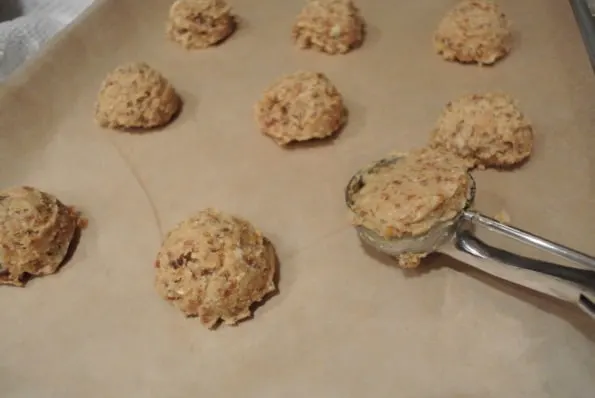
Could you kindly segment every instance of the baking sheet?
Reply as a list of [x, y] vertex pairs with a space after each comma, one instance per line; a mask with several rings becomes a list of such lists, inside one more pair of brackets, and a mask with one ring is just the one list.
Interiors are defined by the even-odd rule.
[[570, 0], [570, 3], [573, 9], [582, 37], [586, 50], [589, 56], [592, 67], [595, 67], [595, 18], [593, 14], [593, 11], [595, 3], [593, 0], [588, 1], [586, 0]]
[[[83, 210], [90, 220], [75, 255], [59, 274], [30, 282], [26, 289], [0, 288], [0, 396], [5, 397], [277, 397], [591, 397], [595, 386], [595, 323], [572, 306], [492, 278], [445, 256], [436, 256], [421, 273], [404, 273], [389, 260], [364, 249], [347, 221], [342, 191], [353, 171], [393, 149], [405, 150], [423, 144], [444, 103], [468, 91], [502, 89], [517, 97], [538, 132], [534, 158], [517, 172], [478, 172], [478, 209], [492, 215], [505, 208], [516, 225], [592, 254], [595, 231], [595, 136], [592, 132], [595, 81], [568, 3], [555, 0], [500, 1], [517, 28], [517, 45], [510, 57], [492, 69], [444, 63], [431, 49], [431, 33], [452, 1], [393, 2], [374, 0], [359, 2], [369, 30], [364, 47], [348, 55], [333, 57], [295, 49], [288, 38], [291, 25], [303, 2], [229, 0], [240, 17], [239, 30], [221, 47], [189, 53], [164, 39], [164, 21], [170, 1], [109, 0], [98, 3], [36, 59], [6, 82], [0, 93], [0, 185], [29, 184], [44, 189]], [[186, 319], [154, 292], [152, 264], [164, 232], [188, 215], [209, 205], [250, 219], [275, 243], [281, 261], [280, 292], [257, 310], [253, 321], [209, 332], [195, 319]], [[251, 107], [271, 81], [298, 68], [325, 72], [343, 93], [350, 112], [347, 129], [334, 141], [285, 151], [256, 131]], [[186, 106], [178, 119], [165, 130], [144, 134], [126, 134], [98, 129], [92, 118], [95, 95], [105, 74], [120, 63], [145, 60], [167, 76], [183, 96]]]

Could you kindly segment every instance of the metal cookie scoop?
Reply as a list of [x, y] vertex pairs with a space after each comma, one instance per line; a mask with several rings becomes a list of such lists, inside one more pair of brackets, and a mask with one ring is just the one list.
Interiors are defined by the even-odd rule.
[[[363, 226], [356, 226], [356, 230], [363, 241], [374, 248], [391, 256], [437, 252], [441, 252], [462, 260], [470, 265], [500, 278], [556, 297], [576, 304], [595, 319], [595, 258], [525, 231], [504, 224], [470, 209], [475, 197], [475, 182], [468, 172], [470, 181], [466, 203], [457, 216], [447, 221], [439, 223], [422, 235], [388, 239]], [[485, 227], [489, 230], [566, 259], [587, 268], [583, 269], [565, 266], [522, 256], [488, 245], [476, 237], [472, 231], [475, 226]], [[377, 170], [398, 161], [402, 156], [396, 156], [381, 160], [357, 172], [350, 180], [345, 191], [346, 205], [353, 211], [354, 202], [353, 197], [365, 184], [365, 176]], [[522, 270], [533, 271], [528, 279], [526, 272], [514, 272]]]

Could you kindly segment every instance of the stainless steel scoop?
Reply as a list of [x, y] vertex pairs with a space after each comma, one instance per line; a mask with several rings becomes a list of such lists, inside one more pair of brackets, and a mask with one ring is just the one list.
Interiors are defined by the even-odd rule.
[[[441, 252], [497, 277], [576, 304], [595, 319], [595, 258], [525, 231], [499, 222], [470, 209], [475, 197], [475, 182], [472, 176], [468, 174], [470, 181], [467, 199], [464, 207], [458, 215], [452, 219], [436, 225], [426, 233], [422, 235], [388, 239], [363, 226], [355, 226], [360, 238], [371, 247], [391, 256], [422, 253]], [[478, 226], [484, 227], [489, 230], [566, 259], [584, 267], [580, 268], [569, 267], [518, 255], [486, 244], [474, 235], [473, 229]], [[397, 156], [381, 160], [357, 172], [350, 180], [345, 191], [345, 199], [348, 207], [353, 211], [353, 197], [365, 184], [365, 176], [390, 165], [403, 157]]]

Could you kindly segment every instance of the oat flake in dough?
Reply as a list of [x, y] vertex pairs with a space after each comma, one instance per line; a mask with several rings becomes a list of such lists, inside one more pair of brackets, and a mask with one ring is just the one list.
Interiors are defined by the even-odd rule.
[[466, 95], [447, 104], [437, 122], [431, 138], [431, 145], [435, 147], [441, 147], [473, 162], [482, 167], [503, 167], [515, 165], [529, 158], [533, 149], [534, 135], [533, 128], [528, 120], [520, 110], [516, 101], [507, 94], [494, 92], [490, 93]]
[[55, 197], [49, 194], [30, 187], [14, 187], [0, 192], [0, 284], [23, 286], [28, 276], [41, 276], [55, 273], [63, 262], [75, 233], [78, 221], [78, 215]]
[[442, 18], [438, 26], [433, 39], [435, 49], [445, 60], [466, 63], [477, 63], [481, 65], [490, 65], [507, 55], [511, 50], [513, 41], [509, 20], [494, 1], [486, 0], [462, 0]]
[[144, 129], [162, 126], [170, 122], [179, 111], [181, 107], [181, 100], [173, 87], [162, 74], [143, 62], [126, 64], [118, 67], [108, 75], [101, 85], [96, 104], [95, 119], [100, 126], [117, 129], [135, 128]]
[[266, 90], [263, 96], [255, 107], [256, 120], [262, 133], [270, 137], [281, 146], [286, 145], [292, 142], [326, 138], [338, 132], [345, 124], [347, 111], [344, 105], [342, 97], [338, 90], [324, 74], [320, 73], [300, 71], [283, 77]]
[[364, 33], [364, 22], [357, 8], [351, 0], [309, 0], [298, 16], [292, 30], [292, 37], [295, 43], [301, 48], [311, 48], [329, 54], [344, 54], [362, 44]]
[[252, 304], [260, 301], [269, 293], [275, 290], [276, 255], [272, 244], [247, 221], [212, 209], [206, 209], [187, 219], [168, 233], [157, 256], [155, 285], [158, 292], [163, 298], [171, 302], [187, 316], [198, 316], [203, 324], [212, 329], [220, 319], [226, 324], [234, 324], [250, 316]]
[[231, 9], [224, 0], [178, 0], [173, 3], [170, 9], [166, 32], [169, 38], [187, 49], [203, 49], [212, 46], [221, 42], [234, 32], [236, 26], [234, 17], [231, 13]]

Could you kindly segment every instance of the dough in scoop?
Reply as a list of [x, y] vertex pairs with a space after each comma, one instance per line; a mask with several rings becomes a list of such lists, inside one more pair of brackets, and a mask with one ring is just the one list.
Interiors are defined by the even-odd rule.
[[325, 138], [334, 134], [343, 127], [346, 121], [346, 111], [342, 97], [336, 88], [324, 74], [311, 72], [298, 72], [284, 77], [272, 85], [264, 94], [262, 98], [255, 107], [256, 119], [262, 133], [270, 137], [281, 146], [286, 145], [291, 142]]
[[494, 1], [486, 0], [462, 0], [443, 17], [434, 35], [434, 46], [436, 50], [445, 60], [466, 63], [475, 63], [489, 65], [494, 63], [508, 54], [512, 47], [512, 35], [509, 21], [498, 5]]
[[170, 301], [187, 316], [198, 316], [203, 324], [212, 329], [220, 319], [226, 324], [234, 324], [250, 316], [252, 304], [260, 301], [269, 293], [275, 290], [276, 255], [272, 244], [247, 221], [212, 209], [206, 209], [182, 222], [166, 236], [156, 262], [156, 289], [163, 298]]
[[533, 128], [518, 106], [516, 101], [506, 94], [494, 92], [490, 93], [466, 95], [447, 104], [438, 120], [431, 139], [431, 146], [444, 148], [463, 158], [470, 160], [480, 167], [502, 167], [511, 166], [521, 162], [530, 157], [532, 151], [534, 138]]
[[346, 53], [352, 49], [359, 46], [363, 40], [364, 32], [364, 22], [357, 9], [351, 0], [309, 0], [298, 16], [292, 30], [293, 41], [301, 48], [312, 48], [322, 52], [334, 55]]
[[41, 276], [55, 273], [64, 260], [76, 230], [79, 216], [71, 209], [63, 204], [56, 198], [49, 194], [30, 187], [15, 187], [0, 192], [0, 284], [23, 286], [29, 276]]
[[170, 8], [169, 19], [167, 25], [167, 34], [170, 39], [178, 43], [187, 49], [203, 49], [221, 42], [233, 33], [235, 29], [235, 22], [234, 18], [231, 14], [231, 9], [224, 0], [176, 0]]
[[135, 128], [144, 129], [162, 126], [170, 122], [179, 111], [181, 106], [181, 100], [171, 84], [158, 72], [144, 62], [122, 65], [110, 73], [102, 83], [96, 106], [95, 118], [100, 126], [117, 129]]
[[453, 219], [463, 208], [467, 200], [470, 181], [467, 173], [470, 163], [441, 148], [435, 149], [426, 147], [414, 150], [404, 155], [401, 159], [378, 168], [363, 176], [363, 187], [352, 194], [352, 220], [354, 225], [361, 226], [373, 231], [379, 236], [389, 239], [422, 235], [439, 223]]

